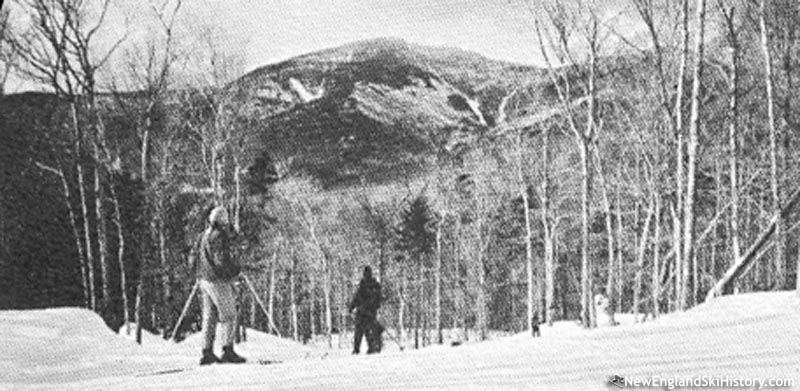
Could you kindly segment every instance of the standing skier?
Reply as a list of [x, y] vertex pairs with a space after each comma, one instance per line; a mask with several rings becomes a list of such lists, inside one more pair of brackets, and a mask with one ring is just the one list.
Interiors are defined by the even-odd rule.
[[351, 312], [355, 310], [355, 314], [356, 320], [354, 346], [353, 354], [359, 354], [362, 338], [366, 333], [368, 346], [367, 354], [378, 353], [381, 347], [380, 334], [382, 327], [376, 320], [376, 316], [382, 300], [381, 287], [380, 283], [372, 276], [372, 272], [370, 266], [365, 266], [362, 277], [354, 297], [350, 304], [349, 309]]
[[[199, 285], [202, 292], [202, 328], [204, 345], [200, 365], [206, 365], [214, 363], [242, 363], [247, 361], [233, 351], [237, 316], [235, 283], [240, 271], [239, 264], [231, 257], [228, 213], [224, 207], [218, 206], [212, 210], [209, 216], [209, 226], [203, 234], [200, 243], [199, 254], [199, 261], [197, 265], [197, 276]], [[219, 358], [213, 354], [213, 349], [217, 322], [220, 323], [223, 348], [223, 355]]]

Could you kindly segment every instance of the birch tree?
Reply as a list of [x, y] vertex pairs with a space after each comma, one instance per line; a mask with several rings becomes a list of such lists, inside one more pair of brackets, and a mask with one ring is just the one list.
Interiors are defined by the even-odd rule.
[[780, 213], [781, 205], [781, 197], [780, 174], [782, 156], [775, 114], [775, 81], [773, 73], [773, 64], [769, 37], [770, 33], [767, 21], [768, 6], [766, 0], [761, 0], [759, 4], [759, 30], [761, 41], [761, 47], [764, 64], [764, 73], [766, 90], [767, 122], [769, 133], [770, 185], [772, 201], [771, 206], [772, 214], [778, 216], [775, 226], [774, 238], [775, 246], [773, 262], [774, 270], [774, 280], [773, 285], [782, 288], [785, 283], [785, 269], [784, 265], [786, 241], [784, 230], [784, 221]]
[[5, 95], [7, 81], [8, 81], [12, 71], [15, 67], [16, 61], [16, 56], [14, 51], [4, 42], [6, 38], [12, 31], [12, 27], [9, 21], [10, 17], [10, 11], [8, 8], [0, 9], [0, 96]]
[[722, 0], [718, 0], [718, 6], [723, 17], [725, 26], [726, 38], [730, 50], [729, 93], [728, 116], [728, 157], [731, 209], [729, 220], [732, 256], [735, 261], [741, 257], [740, 231], [739, 220], [740, 216], [739, 207], [739, 126], [739, 78], [741, 59], [741, 46], [737, 22], [737, 8], [733, 5], [728, 8]]
[[[683, 254], [681, 265], [683, 279], [679, 291], [678, 300], [680, 309], [685, 310], [689, 305], [689, 293], [690, 263], [696, 263], [694, 243], [695, 237], [694, 228], [695, 224], [696, 182], [698, 164], [699, 135], [701, 108], [701, 89], [704, 66], [704, 54], [706, 7], [706, 0], [698, 0], [696, 15], [698, 29], [696, 35], [694, 52], [695, 59], [691, 97], [691, 108], [688, 139], [687, 144], [687, 183], [684, 209]], [[697, 284], [697, 276], [694, 276], [693, 284]]]
[[[159, 124], [158, 119], [167, 104], [166, 100], [169, 88], [173, 82], [173, 72], [178, 56], [175, 34], [176, 19], [182, 4], [181, 0], [153, 0], [145, 4], [156, 25], [150, 29], [145, 42], [131, 48], [126, 53], [127, 77], [122, 81], [114, 80], [114, 90], [131, 89], [141, 91], [144, 98], [133, 103], [123, 94], [115, 94], [118, 105], [132, 117], [139, 144], [138, 156], [139, 164], [138, 170], [139, 178], [144, 185], [148, 206], [147, 211], [153, 215], [149, 220], [149, 244], [156, 244], [160, 271], [158, 274], [149, 260], [152, 255], [147, 241], [143, 241], [139, 249], [140, 263], [145, 270], [139, 275], [160, 280], [162, 303], [171, 297], [171, 274], [168, 268], [165, 215], [165, 205], [169, 196], [167, 187], [160, 185], [166, 182], [170, 170], [172, 143], [170, 135], [154, 146], [153, 134], [158, 132], [160, 127], [170, 133], [169, 124]], [[171, 325], [173, 318], [169, 308], [165, 304], [159, 312], [165, 324]], [[137, 284], [136, 296], [144, 295], [144, 278], [140, 278]], [[141, 321], [137, 321], [137, 339], [140, 343]], [[141, 320], [143, 308], [137, 306], [134, 310]], [[137, 300], [136, 303], [142, 304], [142, 300]]]
[[[47, 85], [60, 97], [64, 98], [70, 107], [74, 161], [77, 177], [83, 223], [84, 245], [89, 284], [90, 308], [97, 310], [96, 294], [94, 284], [94, 256], [90, 228], [91, 216], [95, 222], [101, 272], [102, 303], [107, 305], [110, 298], [109, 288], [110, 272], [107, 255], [108, 251], [106, 232], [105, 193], [103, 184], [106, 168], [113, 159], [106, 145], [106, 136], [97, 105], [97, 73], [124, 40], [124, 36], [110, 45], [98, 45], [96, 40], [97, 34], [106, 22], [106, 16], [111, 6], [111, 0], [98, 2], [70, 0], [19, 0], [18, 5], [25, 9], [29, 30], [21, 29], [4, 38], [20, 61], [19, 69], [22, 75], [33, 81]], [[93, 163], [94, 217], [89, 214], [89, 200], [86, 193], [87, 182], [81, 157], [87, 152], [85, 142], [90, 144]]]
[[[589, 242], [590, 206], [592, 191], [591, 147], [597, 134], [597, 129], [600, 122], [597, 90], [598, 74], [598, 59], [600, 52], [600, 21], [593, 4], [579, 4], [586, 14], [584, 20], [575, 15], [564, 2], [556, 1], [553, 6], [547, 8], [548, 22], [553, 31], [549, 46], [545, 42], [541, 24], [537, 19], [536, 28], [540, 51], [546, 63], [561, 108], [567, 120], [580, 153], [581, 161], [581, 213], [582, 217], [581, 244], [581, 321], [584, 327], [594, 327], [593, 309], [593, 265], [590, 253]], [[579, 66], [575, 59], [571, 42], [571, 36], [580, 25], [584, 27], [579, 30], [588, 57], [585, 80], [581, 89], [581, 105], [576, 105], [572, 97], [579, 92], [574, 90], [573, 81], [568, 68], [557, 71], [556, 64], [564, 64], [572, 67]], [[584, 124], [579, 124], [579, 117], [576, 111], [579, 107], [585, 107]], [[550, 50], [555, 51], [557, 63], [551, 60]]]
[[539, 192], [541, 205], [539, 216], [543, 229], [542, 233], [544, 245], [544, 274], [545, 322], [551, 327], [554, 321], [555, 299], [555, 278], [556, 272], [555, 245], [556, 225], [553, 211], [551, 210], [554, 203], [552, 202], [551, 169], [551, 147], [550, 143], [551, 135], [551, 129], [548, 128], [543, 131], [542, 136], [541, 159], [542, 169], [542, 180]]
[[[672, 239], [673, 247], [671, 252], [675, 265], [674, 272], [676, 292], [680, 291], [680, 287], [684, 286], [684, 268], [680, 265], [684, 264], [682, 237], [684, 233], [683, 228], [683, 223], [685, 192], [685, 154], [684, 105], [685, 83], [689, 57], [690, 32], [689, 23], [689, 0], [681, 0], [680, 6], [679, 23], [676, 27], [680, 34], [679, 56], [678, 61], [677, 74], [673, 76], [670, 73], [668, 38], [661, 33], [657, 7], [655, 2], [651, 0], [631, 0], [640, 18], [646, 27], [655, 58], [655, 69], [657, 78], [660, 107], [666, 121], [672, 130], [674, 146], [675, 175], [674, 173], [675, 192], [674, 203], [668, 208], [673, 211], [672, 226]], [[669, 256], [663, 260], [668, 263]], [[665, 264], [665, 270], [670, 269]], [[668, 7], [668, 3], [662, 4]], [[673, 94], [672, 85], [675, 89]]]

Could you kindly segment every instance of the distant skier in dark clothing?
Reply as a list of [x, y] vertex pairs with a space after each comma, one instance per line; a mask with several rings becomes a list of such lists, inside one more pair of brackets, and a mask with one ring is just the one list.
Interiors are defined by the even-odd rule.
[[368, 349], [367, 353], [370, 354], [379, 352], [381, 348], [380, 333], [383, 328], [376, 320], [377, 313], [382, 301], [381, 285], [372, 275], [371, 267], [365, 266], [363, 273], [363, 277], [360, 282], [354, 297], [350, 304], [349, 309], [351, 312], [355, 310], [356, 322], [353, 354], [359, 354], [362, 337], [367, 336]]
[[534, 313], [532, 317], [532, 328], [531, 332], [533, 337], [537, 337], [541, 336], [540, 329], [540, 323], [538, 313]]
[[[196, 272], [200, 288], [202, 292], [202, 330], [204, 342], [200, 364], [205, 365], [216, 363], [242, 363], [247, 361], [235, 353], [233, 349], [237, 315], [236, 302], [235, 283], [240, 271], [239, 265], [232, 257], [230, 247], [229, 225], [227, 210], [220, 206], [213, 209], [209, 216], [209, 226], [203, 234], [200, 243]], [[223, 355], [219, 358], [213, 354], [213, 350], [217, 322], [220, 323], [223, 348]]]

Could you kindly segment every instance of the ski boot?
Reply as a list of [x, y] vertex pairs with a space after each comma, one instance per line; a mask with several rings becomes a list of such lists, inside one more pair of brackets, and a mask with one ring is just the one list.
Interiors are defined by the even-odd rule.
[[223, 346], [223, 354], [220, 359], [220, 363], [232, 363], [237, 364], [246, 362], [246, 359], [242, 357], [235, 353], [232, 346]]
[[202, 366], [207, 365], [218, 363], [222, 362], [221, 361], [218, 357], [214, 355], [213, 351], [210, 349], [204, 349], [202, 352], [202, 357], [200, 361], [200, 365]]

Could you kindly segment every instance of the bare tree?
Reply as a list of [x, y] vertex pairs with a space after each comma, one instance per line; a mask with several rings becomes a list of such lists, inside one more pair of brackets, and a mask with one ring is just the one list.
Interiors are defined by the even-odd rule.
[[435, 284], [435, 321], [436, 343], [441, 345], [443, 342], [442, 307], [442, 256], [442, 241], [443, 219], [440, 217], [436, 225], [436, 261], [434, 274]]
[[637, 253], [637, 258], [633, 298], [633, 311], [636, 322], [640, 321], [638, 316], [640, 312], [640, 307], [643, 300], [641, 297], [641, 293], [644, 271], [645, 273], [645, 261], [646, 253], [649, 241], [649, 234], [651, 222], [655, 212], [655, 199], [658, 196], [654, 194], [651, 196], [644, 223], [639, 241], [639, 247]]
[[[689, 305], [689, 285], [690, 263], [696, 262], [694, 245], [695, 235], [694, 231], [695, 221], [696, 182], [697, 170], [697, 153], [699, 146], [699, 135], [701, 103], [701, 88], [704, 66], [705, 21], [706, 17], [706, 0], [698, 0], [696, 15], [698, 27], [695, 43], [695, 61], [693, 73], [693, 80], [691, 98], [691, 108], [688, 139], [687, 144], [687, 176], [686, 197], [684, 207], [684, 214], [683, 257], [681, 261], [683, 281], [679, 288], [679, 308], [684, 311]], [[697, 284], [695, 275], [693, 283]]]
[[795, 190], [785, 205], [782, 206], [778, 214], [772, 216], [767, 227], [762, 230], [754, 242], [742, 255], [734, 264], [729, 267], [723, 276], [708, 293], [706, 297], [707, 301], [730, 291], [731, 289], [730, 285], [749, 270], [752, 264], [757, 261], [766, 244], [773, 236], [778, 220], [786, 217], [794, 211], [800, 201], [800, 190]]
[[81, 272], [84, 301], [84, 305], [90, 309], [92, 304], [88, 271], [87, 269], [88, 265], [87, 259], [84, 250], [84, 243], [81, 238], [79, 222], [75, 209], [72, 203], [72, 198], [69, 181], [59, 161], [59, 168], [51, 167], [38, 162], [35, 164], [41, 169], [56, 175], [61, 183], [64, 200], [70, 220], [70, 225], [78, 252]]
[[[581, 195], [582, 217], [581, 252], [582, 256], [581, 269], [581, 320], [584, 327], [593, 327], [595, 321], [593, 315], [593, 266], [589, 250], [589, 227], [590, 205], [592, 186], [591, 147], [601, 124], [598, 107], [597, 85], [598, 77], [598, 60], [600, 48], [600, 19], [592, 6], [580, 4], [588, 14], [588, 21], [579, 21], [571, 12], [565, 3], [557, 1], [554, 6], [547, 8], [550, 25], [554, 31], [550, 46], [546, 45], [541, 26], [537, 19], [536, 29], [540, 50], [545, 61], [560, 104], [580, 151], [582, 187]], [[584, 102], [585, 110], [585, 123], [582, 129], [578, 121], [577, 106], [573, 100], [574, 92], [569, 67], [557, 72], [554, 64], [550, 57], [549, 50], [555, 51], [559, 63], [574, 66], [578, 65], [574, 58], [570, 40], [571, 34], [583, 24], [582, 35], [588, 56], [587, 74], [579, 104]]]
[[655, 195], [655, 204], [654, 217], [655, 215], [653, 240], [654, 244], [653, 249], [652, 273], [651, 288], [653, 311], [653, 316], [657, 318], [660, 314], [660, 297], [662, 288], [661, 285], [661, 264], [660, 257], [662, 205], [661, 196], [658, 194]]
[[734, 4], [728, 8], [722, 0], [718, 0], [718, 5], [725, 22], [727, 43], [730, 49], [731, 62], [729, 76], [729, 100], [728, 111], [729, 117], [728, 150], [731, 209], [729, 220], [733, 260], [740, 259], [741, 252], [739, 220], [740, 216], [739, 207], [739, 134], [738, 124], [739, 120], [739, 78], [741, 58], [741, 46], [736, 18], [736, 8]]
[[[90, 2], [71, 0], [19, 0], [19, 4], [26, 10], [30, 23], [29, 29], [16, 31], [4, 38], [20, 61], [19, 71], [33, 81], [49, 85], [57, 95], [66, 99], [70, 107], [72, 118], [74, 164], [76, 168], [82, 213], [91, 309], [97, 309], [94, 288], [94, 261], [89, 224], [90, 219], [85, 191], [86, 181], [81, 160], [85, 151], [84, 142], [89, 141], [94, 159], [94, 197], [96, 226], [101, 268], [103, 303], [107, 304], [110, 297], [109, 288], [110, 275], [108, 266], [103, 187], [101, 183], [107, 166], [112, 159], [105, 143], [105, 133], [96, 104], [97, 85], [96, 74], [123, 41], [123, 37], [105, 49], [99, 49], [94, 39], [104, 23], [112, 1]], [[95, 14], [89, 10], [98, 10]]]
[[310, 252], [317, 262], [315, 268], [319, 275], [318, 279], [322, 281], [324, 310], [324, 325], [329, 347], [332, 347], [333, 316], [332, 301], [332, 268], [330, 257], [320, 230], [320, 216], [312, 210], [312, 205], [309, 198], [317, 193], [313, 183], [303, 178], [287, 178], [278, 186], [278, 191], [286, 202], [291, 214], [297, 218], [303, 230], [303, 239]]
[[[684, 265], [682, 237], [683, 233], [683, 220], [685, 197], [684, 185], [685, 177], [685, 143], [683, 110], [685, 89], [685, 78], [688, 62], [690, 37], [689, 20], [689, 0], [681, 0], [680, 34], [681, 38], [679, 64], [677, 74], [673, 83], [669, 78], [665, 44], [659, 31], [657, 20], [657, 8], [652, 0], [632, 0], [639, 16], [646, 25], [656, 59], [656, 68], [659, 86], [660, 105], [663, 109], [664, 116], [672, 128], [675, 145], [675, 176], [676, 194], [674, 205], [670, 208], [675, 211], [675, 216], [672, 220], [673, 235], [673, 253], [676, 265]], [[680, 295], [680, 290], [686, 279], [683, 266], [675, 268], [675, 280], [676, 290]], [[674, 103], [669, 91], [675, 84]]]
[[113, 202], [114, 208], [113, 220], [117, 229], [117, 249], [118, 251], [117, 258], [120, 276], [120, 285], [122, 300], [122, 308], [123, 320], [126, 330], [126, 334], [130, 335], [130, 306], [127, 288], [127, 277], [126, 266], [124, 261], [125, 253], [125, 238], [123, 220], [121, 212], [119, 197], [115, 186], [113, 180], [110, 183], [111, 198]]
[[[139, 139], [139, 177], [145, 186], [148, 211], [154, 211], [155, 215], [149, 221], [149, 237], [152, 242], [157, 244], [161, 269], [162, 273], [154, 273], [148, 261], [148, 245], [142, 240], [139, 252], [144, 269], [137, 284], [137, 297], [143, 294], [145, 279], [148, 276], [160, 277], [163, 299], [170, 297], [170, 274], [167, 269], [167, 261], [165, 215], [166, 187], [158, 185], [163, 182], [170, 171], [171, 149], [171, 141], [168, 140], [157, 146], [154, 152], [152, 134], [157, 131], [158, 110], [166, 105], [167, 93], [173, 77], [173, 70], [178, 59], [178, 52], [175, 35], [175, 24], [182, 4], [182, 0], [152, 0], [147, 5], [157, 23], [143, 45], [128, 50], [126, 54], [127, 76], [125, 80], [126, 87], [119, 86], [120, 81], [114, 81], [118, 104], [125, 109], [134, 120], [134, 126]], [[142, 98], [131, 105], [126, 95], [118, 93], [120, 89], [140, 91]], [[137, 315], [137, 341], [141, 342], [141, 319], [144, 308], [138, 307], [134, 310]], [[167, 324], [171, 324], [171, 315], [168, 308], [164, 307], [161, 312], [162, 320]], [[155, 161], [161, 165], [154, 167], [154, 156], [158, 153], [160, 158]], [[142, 299], [136, 303], [143, 304]], [[164, 327], [165, 333], [169, 327]]]
[[546, 128], [542, 135], [542, 149], [541, 153], [542, 171], [542, 178], [541, 187], [539, 192], [541, 205], [540, 212], [540, 218], [543, 229], [544, 253], [544, 273], [545, 321], [548, 325], [552, 326], [554, 320], [555, 298], [555, 276], [556, 272], [555, 249], [555, 235], [556, 225], [553, 217], [552, 206], [552, 198], [550, 168], [551, 157], [550, 136], [551, 130]]
[[[615, 252], [617, 247], [615, 244], [614, 236], [612, 203], [610, 197], [610, 186], [607, 180], [600, 153], [600, 148], [595, 140], [593, 149], [596, 169], [600, 185], [603, 206], [605, 210], [605, 221], [607, 242], [608, 264], [608, 275], [605, 293], [610, 302], [609, 306], [621, 301], [621, 293], [616, 288], [617, 280], [623, 278], [617, 272]], [[617, 205], [618, 209], [621, 206]]]
[[0, 9], [0, 96], [4, 95], [7, 82], [11, 73], [15, 66], [16, 60], [16, 56], [14, 51], [9, 49], [9, 45], [6, 45], [5, 41], [10, 33], [12, 27], [9, 21], [10, 17], [10, 11], [7, 7]]
[[774, 256], [774, 286], [782, 288], [785, 283], [785, 265], [784, 267], [786, 240], [783, 225], [783, 219], [780, 213], [781, 203], [780, 173], [779, 172], [783, 155], [782, 150], [778, 142], [779, 137], [776, 122], [774, 88], [775, 82], [772, 67], [773, 65], [767, 20], [767, 4], [766, 0], [761, 0], [759, 4], [759, 25], [762, 53], [764, 61], [764, 70], [766, 90], [766, 98], [770, 146], [769, 152], [770, 160], [770, 184], [772, 200], [772, 213], [778, 218], [775, 224], [775, 231], [774, 235], [776, 246]]
[[[534, 329], [534, 315], [541, 312], [541, 300], [537, 300], [536, 294], [541, 293], [543, 289], [536, 289], [537, 284], [534, 265], [533, 252], [533, 233], [529, 191], [529, 179], [525, 168], [531, 165], [524, 160], [529, 151], [526, 144], [528, 129], [520, 127], [513, 135], [514, 140], [511, 154], [516, 178], [512, 179], [523, 202], [524, 225], [523, 238], [525, 245], [525, 261], [527, 293], [526, 298], [527, 310], [526, 323], [527, 331], [532, 334]], [[505, 96], [500, 105], [497, 126], [505, 126], [508, 116], [505, 111], [511, 98], [519, 92], [520, 88], [518, 87]], [[550, 226], [546, 223], [545, 230]], [[543, 173], [546, 178], [549, 174]]]
[[481, 149], [472, 152], [465, 160], [464, 165], [468, 178], [462, 185], [460, 209], [462, 223], [457, 224], [456, 235], [465, 273], [464, 287], [467, 298], [472, 300], [471, 314], [474, 318], [479, 340], [484, 340], [488, 337], [489, 317], [489, 286], [486, 269], [489, 248], [493, 237], [493, 227], [492, 216], [497, 205], [496, 200], [519, 194], [519, 190], [514, 182], [510, 182], [498, 174], [506, 169], [488, 150]]
[[527, 294], [527, 315], [526, 320], [528, 332], [533, 335], [534, 331], [534, 325], [533, 323], [534, 315], [538, 312], [536, 307], [541, 303], [541, 300], [535, 300], [535, 280], [532, 242], [533, 236], [531, 221], [531, 213], [527, 182], [523, 170], [523, 138], [521, 130], [518, 135], [517, 146], [517, 177], [519, 192], [523, 202], [524, 222], [525, 226], [524, 237], [526, 253]]

